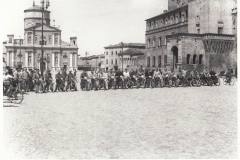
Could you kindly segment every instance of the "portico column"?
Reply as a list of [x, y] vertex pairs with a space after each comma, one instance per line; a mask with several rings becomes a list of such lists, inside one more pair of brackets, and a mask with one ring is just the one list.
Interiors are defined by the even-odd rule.
[[52, 53], [52, 67], [54, 70], [55, 66], [55, 53]]
[[28, 52], [25, 52], [25, 67], [28, 67]]
[[78, 57], [76, 52], [75, 57], [75, 68], [77, 68], [77, 61]]
[[52, 45], [56, 45], [54, 43], [54, 39], [55, 37], [53, 33], [52, 38]]
[[31, 55], [32, 53], [31, 59], [32, 57], [32, 61], [30, 62], [32, 62], [31, 67], [34, 68], [34, 53], [32, 51]]
[[12, 63], [12, 67], [14, 67], [14, 52], [12, 52], [11, 57]]
[[60, 68], [61, 55], [62, 54], [58, 53], [58, 67]]
[[10, 55], [9, 57], [10, 53], [8, 52], [7, 51], [6, 60], [7, 65], [8, 67], [10, 65], [9, 61], [10, 63], [9, 59], [10, 61]]
[[72, 62], [73, 54], [71, 52], [70, 57], [70, 67], [72, 67]]

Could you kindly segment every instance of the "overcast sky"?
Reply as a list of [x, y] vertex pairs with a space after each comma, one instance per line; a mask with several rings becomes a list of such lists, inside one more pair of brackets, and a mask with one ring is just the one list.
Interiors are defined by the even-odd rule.
[[[61, 25], [63, 41], [69, 41], [69, 36], [77, 36], [79, 49], [79, 54], [83, 55], [87, 50], [91, 54], [101, 54], [104, 50], [104, 46], [121, 42], [136, 42], [145, 43], [145, 19], [149, 18], [158, 14], [162, 13], [163, 10], [167, 8], [167, 0], [50, 0], [51, 20], [55, 19], [56, 26]], [[1, 42], [6, 40], [6, 34], [13, 34], [17, 37], [23, 37], [24, 9], [28, 8], [32, 6], [33, 0], [0, 0], [1, 4], [0, 7], [1, 29], [0, 38]], [[35, 0], [36, 5], [40, 3], [40, 0]]]

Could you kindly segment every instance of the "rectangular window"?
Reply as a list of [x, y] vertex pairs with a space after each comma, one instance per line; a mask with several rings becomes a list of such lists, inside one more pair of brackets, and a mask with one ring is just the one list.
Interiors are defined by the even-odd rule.
[[147, 48], [150, 48], [151, 41], [152, 40], [148, 39], [147, 46]]
[[40, 45], [46, 45], [46, 38], [47, 37], [43, 36], [43, 43], [42, 40], [42, 35], [41, 38], [39, 42]]
[[158, 46], [159, 48], [161, 45], [161, 43], [162, 39], [163, 38], [159, 37]]
[[111, 60], [111, 64], [113, 65], [113, 60]]
[[50, 45], [51, 43], [52, 45], [52, 35], [49, 35], [48, 40]]
[[106, 63], [108, 66], [108, 59], [106, 59]]
[[34, 37], [34, 43], [37, 43], [37, 39], [38, 39], [36, 34]]
[[150, 57], [147, 57], [147, 67], [150, 67]]
[[27, 43], [30, 44], [32, 43], [32, 34], [33, 33], [29, 32], [27, 34]]
[[58, 34], [56, 32], [54, 35], [54, 44], [57, 45], [58, 43]]
[[167, 65], [167, 55], [164, 55], [164, 65]]
[[108, 55], [108, 52], [106, 52], [106, 55]]
[[28, 66], [31, 66], [32, 62], [32, 59], [31, 52], [28, 52]]
[[218, 34], [223, 34], [223, 27], [218, 27]]
[[200, 34], [200, 28], [198, 28], [197, 31], [198, 34]]
[[55, 64], [54, 65], [55, 67], [58, 66], [58, 53], [57, 51], [54, 55], [54, 62]]
[[115, 65], [119, 64], [118, 63], [116, 58], [115, 61]]
[[11, 38], [9, 38], [9, 43], [12, 43], [13, 39]]
[[155, 67], [156, 63], [155, 65], [156, 60], [155, 56], [153, 56], [152, 63], [152, 67]]
[[161, 67], [162, 65], [161, 60], [162, 62], [161, 56], [158, 56], [158, 67]]

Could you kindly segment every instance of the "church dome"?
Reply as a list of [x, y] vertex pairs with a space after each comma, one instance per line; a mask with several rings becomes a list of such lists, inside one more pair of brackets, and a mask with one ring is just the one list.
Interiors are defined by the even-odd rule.
[[[42, 7], [39, 5], [35, 5], [34, 3], [31, 7], [25, 10], [24, 11], [24, 28], [28, 28], [36, 25], [41, 24], [42, 16]], [[50, 25], [50, 11], [48, 10], [44, 10], [44, 16], [43, 14], [44, 20], [44, 24]]]

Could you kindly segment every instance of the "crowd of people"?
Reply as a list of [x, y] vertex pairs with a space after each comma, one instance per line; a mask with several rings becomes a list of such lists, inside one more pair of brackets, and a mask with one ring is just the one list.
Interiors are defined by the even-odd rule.
[[95, 90], [100, 90], [102, 89], [107, 90], [112, 89], [143, 88], [151, 88], [174, 87], [187, 87], [198, 86], [196, 87], [205, 86], [216, 86], [220, 85], [220, 81], [219, 77], [221, 74], [225, 76], [228, 83], [230, 83], [232, 79], [233, 74], [230, 68], [226, 72], [217, 74], [214, 70], [208, 71], [205, 70], [201, 72], [197, 71], [196, 69], [191, 71], [187, 71], [182, 69], [178, 69], [177, 71], [170, 71], [166, 69], [161, 69], [157, 68], [153, 69], [145, 69], [141, 67], [136, 70], [131, 70], [125, 69], [124, 72], [120, 71], [119, 69], [115, 71], [111, 69], [109, 71], [105, 70], [83, 71], [80, 77], [81, 81], [80, 83], [81, 89], [86, 91]]
[[232, 71], [229, 69], [223, 73], [217, 73], [212, 70], [208, 72], [205, 70], [201, 72], [196, 70], [188, 71], [181, 69], [176, 70], [178, 71], [170, 71], [166, 69], [154, 68], [156, 69], [148, 69], [141, 67], [135, 70], [131, 70], [125, 69], [123, 73], [121, 70], [112, 70], [98, 69], [90, 71], [84, 71], [80, 74], [79, 81], [77, 76], [77, 70], [70, 70], [62, 69], [53, 74], [50, 70], [46, 70], [42, 75], [38, 69], [25, 69], [19, 68], [13, 69], [7, 68], [4, 77], [4, 93], [8, 90], [10, 85], [21, 90], [21, 91], [28, 92], [44, 93], [51, 92], [58, 92], [77, 91], [77, 85], [80, 81], [80, 86], [81, 90], [87, 91], [94, 90], [125, 89], [132, 88], [152, 88], [173, 87], [212, 86], [216, 86], [220, 85], [219, 75], [225, 75], [227, 84], [231, 82], [233, 75]]
[[5, 74], [3, 78], [4, 82], [3, 89], [4, 93], [8, 90], [11, 85], [12, 88], [19, 89], [25, 92], [34, 92], [38, 93], [55, 92], [77, 91], [76, 79], [77, 79], [76, 75], [77, 71], [76, 70], [72, 71], [72, 70], [68, 71], [68, 73], [66, 69], [58, 70], [53, 76], [53, 74], [50, 70], [46, 70], [42, 75], [39, 70], [40, 69], [25, 69], [19, 68], [13, 69], [7, 68], [5, 72]]

